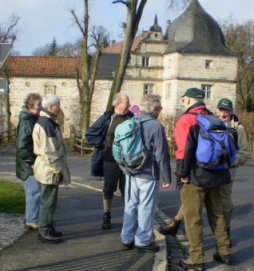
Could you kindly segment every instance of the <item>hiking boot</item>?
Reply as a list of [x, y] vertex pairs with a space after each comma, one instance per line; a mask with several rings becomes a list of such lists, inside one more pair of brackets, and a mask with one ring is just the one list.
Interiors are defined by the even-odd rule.
[[177, 233], [179, 228], [182, 221], [183, 220], [174, 220], [172, 221], [165, 226], [163, 227], [158, 228], [158, 232], [159, 232], [164, 235], [170, 234], [168, 235], [176, 236]]
[[35, 223], [31, 222], [27, 222], [25, 225], [26, 229], [31, 230], [37, 230], [35, 231], [39, 230], [39, 225]]
[[226, 229], [229, 241], [229, 246], [231, 249], [232, 245], [231, 236], [231, 232], [230, 227], [227, 227]]
[[39, 231], [38, 236], [38, 240], [39, 240], [44, 243], [55, 244], [57, 244], [61, 242], [61, 239], [60, 238], [55, 236], [51, 233], [50, 229], [46, 231]]
[[187, 260], [183, 260], [179, 262], [179, 265], [185, 269], [185, 270], [189, 270], [190, 268], [190, 270], [199, 271], [205, 271], [205, 267], [204, 263], [200, 263], [196, 264], [193, 263], [189, 257]]
[[150, 253], [158, 252], [160, 249], [160, 247], [153, 242], [152, 243], [146, 246], [141, 246], [135, 245], [135, 247], [137, 251], [137, 252]]
[[59, 231], [56, 230], [54, 222], [50, 227], [50, 232], [53, 236], [58, 237], [62, 237], [63, 235], [63, 233]]
[[123, 243], [122, 244], [122, 250], [127, 251], [134, 249], [134, 242], [132, 242], [127, 244]]
[[232, 264], [231, 258], [230, 255], [220, 255], [217, 251], [213, 256], [213, 257], [216, 262], [223, 263], [228, 265]]
[[111, 229], [111, 213], [109, 212], [105, 212], [103, 216], [103, 220], [102, 227], [104, 230], [108, 230]]

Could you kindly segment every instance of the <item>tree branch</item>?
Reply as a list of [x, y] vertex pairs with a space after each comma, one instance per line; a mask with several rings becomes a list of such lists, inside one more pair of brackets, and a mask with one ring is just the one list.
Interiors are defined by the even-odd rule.
[[121, 0], [116, 0], [112, 2], [113, 4], [120, 3], [126, 5], [128, 7], [129, 6], [129, 2]]
[[81, 25], [81, 24], [74, 10], [70, 10], [70, 11], [74, 18], [75, 22], [82, 33], [84, 37], [85, 36], [85, 32]]

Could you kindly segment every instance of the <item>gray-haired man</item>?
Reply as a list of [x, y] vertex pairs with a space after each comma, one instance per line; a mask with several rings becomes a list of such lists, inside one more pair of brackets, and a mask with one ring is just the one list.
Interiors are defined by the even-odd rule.
[[169, 150], [164, 128], [160, 122], [156, 120], [158, 117], [162, 109], [159, 95], [146, 95], [142, 98], [141, 105], [141, 113], [140, 118], [151, 118], [151, 120], [142, 123], [142, 133], [145, 146], [149, 151], [147, 160], [135, 176], [126, 176], [125, 199], [125, 205], [123, 226], [121, 236], [124, 250], [129, 250], [135, 247], [140, 252], [157, 252], [160, 248], [152, 241], [152, 224], [154, 208], [156, 204], [156, 199], [158, 191], [160, 177], [163, 181], [163, 187], [165, 188], [170, 186], [171, 180], [171, 174]]
[[49, 94], [43, 98], [42, 103], [43, 108], [41, 112], [38, 120], [34, 127], [33, 134], [34, 148], [34, 152], [37, 156], [34, 165], [34, 176], [41, 184], [41, 197], [39, 219], [39, 230], [38, 239], [47, 243], [59, 243], [61, 240], [62, 233], [57, 231], [54, 226], [53, 219], [57, 202], [58, 186], [61, 182], [70, 183], [70, 173], [66, 161], [66, 157], [64, 145], [61, 133], [59, 126], [56, 122], [56, 118], [60, 112], [60, 99], [57, 95]]

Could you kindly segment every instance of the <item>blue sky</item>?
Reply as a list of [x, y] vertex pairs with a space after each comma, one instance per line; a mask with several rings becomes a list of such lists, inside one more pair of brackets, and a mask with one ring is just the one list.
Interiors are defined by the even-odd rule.
[[[53, 38], [56, 38], [58, 44], [76, 41], [81, 35], [74, 24], [71, 16], [69, 10], [74, 8], [81, 16], [83, 8], [83, 0], [1, 0], [0, 13], [0, 24], [6, 23], [12, 14], [16, 14], [21, 18], [18, 27], [19, 31], [18, 40], [15, 45], [14, 49], [18, 51], [23, 55], [30, 55], [34, 49], [52, 42]], [[119, 40], [121, 32], [120, 27], [121, 22], [125, 21], [126, 14], [126, 10], [124, 6], [120, 4], [113, 5], [111, 0], [91, 0], [90, 9], [91, 24], [102, 25], [107, 28], [111, 35], [111, 39]], [[228, 19], [231, 14], [237, 21], [241, 23], [253, 18], [254, 0], [200, 0], [200, 2], [205, 9], [209, 13], [217, 20], [221, 20]], [[142, 20], [140, 24], [139, 31], [148, 30], [153, 23], [154, 16], [157, 13], [160, 25], [165, 29], [166, 19], [172, 19], [179, 14], [179, 10], [174, 13], [167, 8], [167, 0], [148, 0], [144, 12]]]

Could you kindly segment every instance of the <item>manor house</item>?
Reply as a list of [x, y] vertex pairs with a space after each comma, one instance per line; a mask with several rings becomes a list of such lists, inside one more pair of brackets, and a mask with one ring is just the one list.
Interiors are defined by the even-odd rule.
[[[141, 98], [144, 94], [153, 93], [162, 96], [163, 114], [177, 114], [183, 111], [181, 97], [188, 87], [201, 87], [205, 92], [205, 103], [213, 111], [219, 99], [226, 96], [235, 103], [236, 95], [237, 57], [226, 45], [222, 31], [218, 23], [205, 11], [197, 0], [191, 0], [189, 5], [182, 14], [171, 23], [167, 22], [165, 31], [159, 26], [157, 16], [149, 30], [136, 37], [132, 47], [130, 60], [127, 68], [124, 82], [121, 91], [126, 92], [130, 97], [132, 105], [136, 105], [137, 110]], [[10, 92], [11, 116], [12, 125], [16, 125], [24, 97], [30, 92], [38, 92], [42, 94], [53, 93], [59, 95], [62, 100], [64, 136], [69, 137], [71, 132], [79, 127], [79, 118], [80, 114], [79, 103], [79, 96], [76, 79], [76, 72], [80, 67], [80, 57], [46, 57], [24, 56], [13, 56], [8, 59], [6, 66], [11, 77], [9, 86]], [[92, 104], [91, 123], [105, 111], [109, 94], [121, 48], [121, 43], [114, 43], [104, 49], [100, 61]]]

